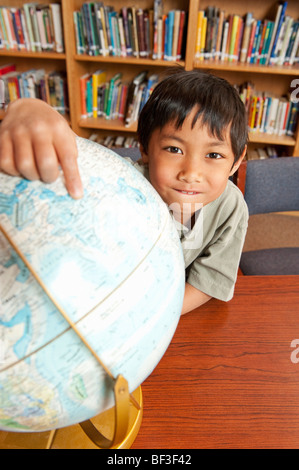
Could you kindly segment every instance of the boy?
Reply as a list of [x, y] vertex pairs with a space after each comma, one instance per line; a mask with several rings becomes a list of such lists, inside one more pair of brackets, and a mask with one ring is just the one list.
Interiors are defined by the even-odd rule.
[[[246, 152], [247, 128], [244, 107], [236, 91], [228, 82], [205, 72], [192, 71], [188, 73], [179, 67], [157, 85], [139, 117], [138, 134], [142, 159], [136, 166], [152, 184], [171, 211], [179, 230], [185, 260], [186, 274], [186, 286], [182, 314], [194, 309], [213, 297], [226, 301], [232, 298], [241, 253], [247, 227], [248, 211], [242, 195], [238, 189], [229, 179], [239, 167]], [[58, 176], [58, 162], [64, 171], [67, 189], [73, 197], [80, 197], [82, 190], [76, 162], [75, 137], [61, 116], [42, 102], [22, 100], [11, 105], [0, 129], [0, 169], [12, 175], [21, 174], [30, 179], [40, 178], [49, 183]]]

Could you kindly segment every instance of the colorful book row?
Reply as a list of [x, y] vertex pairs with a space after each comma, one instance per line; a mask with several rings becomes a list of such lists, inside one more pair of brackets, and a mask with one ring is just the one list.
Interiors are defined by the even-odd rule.
[[239, 90], [240, 96], [246, 107], [248, 118], [248, 127], [250, 131], [255, 132], [256, 131], [272, 135], [284, 136], [284, 135], [293, 137], [295, 134], [297, 125], [299, 109], [299, 104], [292, 100], [291, 96], [287, 97], [279, 97], [266, 92], [262, 92], [256, 91], [252, 83], [246, 82], [245, 84], [241, 85]]
[[266, 65], [293, 65], [299, 61], [299, 22], [287, 14], [287, 1], [278, 4], [274, 20], [260, 20], [254, 18], [252, 13], [248, 12], [244, 18], [236, 14], [232, 14], [225, 18], [225, 11], [215, 7], [209, 7], [198, 12], [197, 33], [195, 57], [195, 61], [212, 60], [218, 60], [226, 62], [235, 62]]
[[5, 105], [19, 98], [38, 98], [43, 100], [49, 104], [62, 114], [65, 114], [68, 110], [68, 100], [66, 76], [64, 72], [57, 72], [55, 71], [47, 73], [42, 69], [32, 69], [21, 73], [17, 71], [14, 64], [8, 64], [0, 67], [0, 80], [4, 83], [5, 95]]
[[113, 6], [104, 5], [103, 2], [85, 2], [79, 11], [73, 13], [76, 37], [76, 48], [78, 54], [126, 57], [146, 58], [151, 57], [155, 59], [172, 60], [180, 60], [184, 55], [186, 23], [186, 11], [172, 10], [167, 14], [162, 13], [161, 1], [155, 0], [153, 9], [145, 9], [134, 7], [122, 7], [118, 13]]
[[0, 50], [4, 49], [21, 51], [44, 52], [48, 51], [60, 53], [64, 52], [63, 33], [61, 11], [61, 5], [58, 3], [52, 3], [48, 5], [33, 3], [25, 3], [22, 8], [0, 7]]
[[146, 102], [158, 80], [158, 74], [153, 74], [148, 77], [148, 72], [144, 71], [135, 76], [131, 82], [124, 81], [121, 73], [117, 73], [108, 81], [105, 70], [99, 70], [92, 74], [86, 74], [80, 77], [81, 105], [81, 118], [93, 117], [96, 118], [101, 117], [108, 120], [115, 119], [120, 119], [128, 127], [136, 121], [142, 108]]

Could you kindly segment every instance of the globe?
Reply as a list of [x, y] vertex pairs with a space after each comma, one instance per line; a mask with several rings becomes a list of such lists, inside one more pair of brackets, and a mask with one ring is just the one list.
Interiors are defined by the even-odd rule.
[[62, 174], [54, 183], [46, 184], [0, 174], [0, 294], [1, 300], [0, 323], [0, 430], [30, 432], [56, 429], [85, 421], [114, 406], [114, 395], [106, 375], [125, 377], [131, 394], [149, 376], [162, 357], [172, 338], [180, 317], [185, 285], [184, 262], [178, 235], [166, 205], [147, 180], [128, 162], [111, 151], [93, 142], [78, 137], [78, 163], [84, 188], [84, 198], [74, 201], [66, 191]]

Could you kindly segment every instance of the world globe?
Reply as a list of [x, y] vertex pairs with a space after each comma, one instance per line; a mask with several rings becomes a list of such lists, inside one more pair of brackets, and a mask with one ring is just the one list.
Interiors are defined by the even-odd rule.
[[162, 357], [172, 338], [179, 320], [184, 294], [185, 278], [183, 257], [178, 235], [166, 205], [150, 184], [133, 165], [110, 150], [88, 140], [77, 138], [78, 164], [84, 188], [84, 198], [74, 201], [66, 191], [62, 174], [54, 183], [48, 184], [0, 174], [0, 376], [0, 429], [15, 432], [38, 432], [56, 429], [85, 421], [114, 406], [115, 398], [109, 378], [125, 377], [130, 395], [149, 376]]

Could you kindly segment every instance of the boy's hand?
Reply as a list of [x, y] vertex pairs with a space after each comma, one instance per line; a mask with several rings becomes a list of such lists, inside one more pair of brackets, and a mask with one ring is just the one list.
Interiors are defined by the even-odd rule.
[[40, 179], [48, 183], [52, 182], [58, 177], [60, 164], [64, 174], [66, 187], [70, 195], [74, 198], [80, 198], [84, 194], [77, 164], [77, 149], [75, 135], [64, 118], [46, 103], [41, 100], [28, 98], [13, 101], [9, 106], [0, 127], [0, 170], [14, 176], [22, 176], [30, 180]]

